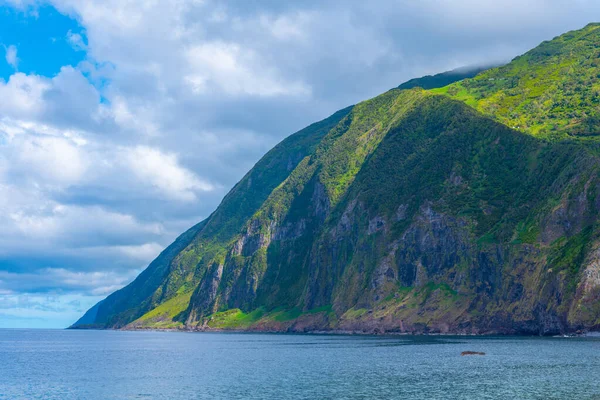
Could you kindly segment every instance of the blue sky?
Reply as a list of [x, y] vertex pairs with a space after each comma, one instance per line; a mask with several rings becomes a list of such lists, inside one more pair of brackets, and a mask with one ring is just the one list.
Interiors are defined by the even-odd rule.
[[589, 0], [506, 0], [502, 2], [487, 0], [373, 0], [307, 0], [302, 2], [189, 0], [140, 1], [126, 0], [0, 0], [0, 327], [65, 327], [73, 322], [91, 305], [131, 281], [154, 257], [179, 234], [211, 213], [224, 195], [265, 152], [287, 135], [348, 105], [372, 97], [411, 78], [468, 65], [480, 65], [506, 61], [545, 40], [600, 19], [600, 2]]
[[[38, 8], [33, 12], [29, 12], [12, 7], [5, 6], [0, 9], [0, 41], [5, 47], [14, 46], [18, 49], [18, 55], [19, 61], [16, 69], [27, 74], [37, 74], [45, 76], [55, 76], [63, 66], [70, 65], [75, 66], [86, 58], [85, 50], [76, 48], [69, 40], [69, 32], [80, 35], [85, 42], [85, 31], [76, 20], [58, 12], [54, 7], [46, 5]], [[15, 71], [15, 67], [4, 61], [0, 66], [0, 78], [7, 80]]]

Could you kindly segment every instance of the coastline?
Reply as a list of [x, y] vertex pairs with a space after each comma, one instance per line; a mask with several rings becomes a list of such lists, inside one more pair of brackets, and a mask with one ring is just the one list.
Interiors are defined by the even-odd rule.
[[589, 331], [573, 332], [561, 334], [545, 335], [526, 333], [506, 333], [494, 331], [476, 333], [472, 332], [406, 332], [388, 331], [344, 330], [339, 329], [323, 330], [280, 330], [246, 329], [201, 328], [203, 329], [178, 328], [136, 327], [108, 328], [101, 328], [69, 327], [65, 330], [89, 330], [130, 331], [169, 332], [194, 333], [221, 333], [244, 334], [273, 334], [296, 335], [314, 335], [325, 336], [329, 335], [333, 336], [337, 335], [350, 336], [404, 336], [415, 337], [426, 336], [449, 337], [530, 337], [557, 338], [600, 338], [600, 331]]

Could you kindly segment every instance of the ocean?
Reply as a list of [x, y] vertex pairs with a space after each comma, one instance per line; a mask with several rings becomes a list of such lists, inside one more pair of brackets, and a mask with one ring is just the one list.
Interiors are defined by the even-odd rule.
[[[0, 399], [327, 399], [600, 399], [600, 338], [481, 337], [431, 336], [368, 336], [166, 332], [136, 331], [34, 330], [0, 329]], [[463, 351], [486, 352], [483, 356], [460, 356]]]

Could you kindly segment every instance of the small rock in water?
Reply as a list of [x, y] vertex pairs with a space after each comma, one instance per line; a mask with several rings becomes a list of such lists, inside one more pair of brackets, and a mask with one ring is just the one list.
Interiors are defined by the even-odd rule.
[[487, 353], [482, 352], [468, 351], [463, 351], [461, 354], [461, 356], [476, 355], [480, 355], [482, 356], [486, 354]]

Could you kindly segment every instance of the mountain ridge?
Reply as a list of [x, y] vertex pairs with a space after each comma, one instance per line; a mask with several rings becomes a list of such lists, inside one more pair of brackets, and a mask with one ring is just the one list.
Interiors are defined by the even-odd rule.
[[[341, 111], [290, 136], [263, 157], [232, 190], [211, 216], [178, 238], [135, 281], [93, 307], [73, 328], [307, 331], [345, 331], [349, 332], [553, 334], [600, 328], [599, 162], [595, 132], [600, 71], [596, 71], [600, 48], [599, 24], [557, 37], [507, 64], [453, 81], [424, 77]], [[445, 83], [443, 87], [420, 88], [438, 81]]]

